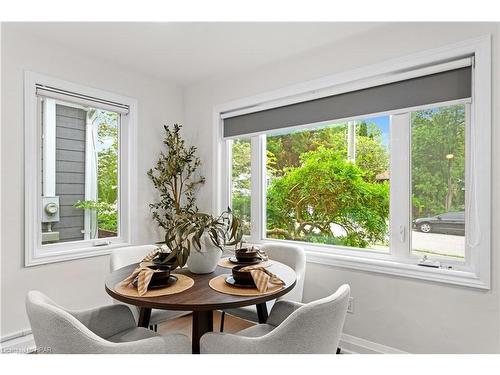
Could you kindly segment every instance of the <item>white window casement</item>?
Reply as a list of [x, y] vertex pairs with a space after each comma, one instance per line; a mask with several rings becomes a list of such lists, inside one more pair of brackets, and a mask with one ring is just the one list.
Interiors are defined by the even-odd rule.
[[[214, 210], [221, 210], [229, 206], [242, 217], [247, 241], [253, 243], [280, 241], [303, 244], [310, 262], [485, 289], [490, 289], [491, 180], [491, 37], [489, 35], [371, 66], [220, 105], [214, 109]], [[360, 191], [347, 188], [347, 196], [328, 182], [330, 171], [336, 169], [360, 174], [358, 167], [366, 159], [361, 180], [369, 180], [370, 163], [377, 155], [386, 161], [386, 166], [372, 171], [371, 179]], [[338, 207], [337, 198], [349, 212], [341, 219], [326, 219], [324, 223], [308, 222], [307, 218], [329, 217], [328, 204]], [[295, 194], [298, 188], [316, 194], [315, 185], [324, 183], [332, 195], [317, 195], [317, 205], [307, 196]], [[277, 144], [281, 153], [286, 146], [305, 150], [300, 157], [276, 157]], [[289, 200], [295, 211], [284, 212], [279, 204]], [[318, 146], [326, 136], [329, 144], [318, 152]], [[301, 199], [305, 200], [301, 215], [295, 213]], [[368, 194], [373, 194], [371, 204], [361, 200]], [[338, 160], [323, 170], [325, 160], [332, 163], [332, 158]], [[289, 172], [298, 166], [301, 173]], [[295, 216], [307, 217], [300, 222]]]
[[136, 224], [136, 140], [137, 100], [32, 72], [26, 71], [25, 76], [24, 98], [25, 114], [25, 266], [31, 266], [107, 254], [115, 247], [130, 245], [134, 241]]

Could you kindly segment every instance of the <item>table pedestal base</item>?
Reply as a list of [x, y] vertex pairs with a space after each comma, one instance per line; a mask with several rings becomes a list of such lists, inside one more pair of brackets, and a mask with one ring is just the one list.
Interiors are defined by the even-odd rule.
[[141, 307], [139, 310], [138, 327], [148, 328], [152, 309], [150, 308]]
[[258, 318], [258, 322], [261, 324], [263, 324], [267, 322], [268, 316], [267, 306], [266, 303], [261, 303], [263, 304], [257, 304], [256, 306]]
[[213, 331], [213, 311], [193, 311], [192, 320], [192, 354], [200, 354], [200, 339], [203, 334]]

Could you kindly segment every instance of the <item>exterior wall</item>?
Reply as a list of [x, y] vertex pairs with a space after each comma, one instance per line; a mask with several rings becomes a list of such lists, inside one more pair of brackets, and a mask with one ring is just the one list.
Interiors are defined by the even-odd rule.
[[86, 112], [80, 109], [63, 106], [58, 104], [56, 107], [56, 196], [59, 196], [60, 204], [60, 221], [52, 226], [54, 231], [58, 231], [60, 241], [72, 241], [84, 239], [84, 218], [85, 214], [84, 210], [73, 207], [73, 204], [80, 200], [85, 200], [85, 146]]
[[[412, 353], [500, 353], [499, 337], [500, 333], [500, 279], [497, 274], [500, 267], [500, 233], [492, 230], [492, 290], [486, 291], [473, 289], [324, 265], [308, 263], [305, 281], [304, 297], [305, 301], [315, 300], [334, 292], [342, 283], [351, 284], [354, 300], [354, 314], [348, 314], [344, 333]], [[484, 23], [390, 23], [313, 51], [307, 55], [299, 56], [240, 75], [220, 78], [190, 86], [185, 91], [184, 102], [186, 121], [191, 130], [190, 137], [197, 146], [204, 164], [204, 174], [209, 177], [212, 173], [213, 149], [212, 135], [214, 106], [234, 100], [263, 93], [283, 87], [381, 62], [420, 51], [434, 48], [486, 34], [493, 34], [493, 145], [500, 142], [499, 120], [500, 110], [498, 96], [500, 85], [499, 63], [500, 37], [499, 24]], [[492, 187], [492, 228], [498, 228], [500, 224], [500, 150], [493, 146]], [[210, 211], [212, 202], [212, 182], [209, 178], [200, 195], [201, 209]]]

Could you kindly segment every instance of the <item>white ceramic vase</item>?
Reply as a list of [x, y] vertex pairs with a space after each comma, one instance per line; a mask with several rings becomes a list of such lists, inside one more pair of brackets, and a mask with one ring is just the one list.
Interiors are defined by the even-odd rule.
[[200, 274], [205, 274], [213, 272], [216, 268], [219, 261], [221, 257], [222, 253], [221, 249], [214, 245], [210, 239], [208, 234], [204, 233], [200, 240], [201, 244], [201, 251], [196, 251], [198, 250], [192, 248], [189, 256], [187, 260], [187, 266], [189, 270], [193, 273]]

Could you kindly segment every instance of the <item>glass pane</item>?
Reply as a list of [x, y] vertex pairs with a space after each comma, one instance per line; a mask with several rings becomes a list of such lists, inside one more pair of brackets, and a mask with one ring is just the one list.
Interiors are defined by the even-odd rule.
[[464, 105], [456, 105], [413, 112], [411, 116], [412, 190], [412, 217], [413, 221], [412, 242], [412, 254], [421, 256], [425, 254], [435, 257], [463, 260], [465, 255], [465, 111]]
[[250, 217], [251, 205], [251, 142], [249, 138], [245, 139], [237, 139], [232, 142], [232, 182], [231, 193], [232, 201], [231, 205], [234, 212], [242, 221], [243, 227], [243, 233], [246, 235], [250, 235], [251, 216]]
[[42, 244], [75, 241], [118, 236], [118, 164], [120, 115], [117, 113], [44, 98], [41, 105], [42, 131], [41, 151], [42, 165], [42, 198]]
[[329, 125], [267, 136], [267, 237], [376, 250], [388, 251], [389, 239], [388, 227], [389, 221], [389, 142], [390, 136], [388, 116], [346, 123], [334, 123]]

